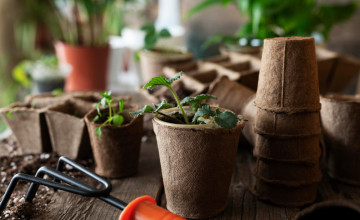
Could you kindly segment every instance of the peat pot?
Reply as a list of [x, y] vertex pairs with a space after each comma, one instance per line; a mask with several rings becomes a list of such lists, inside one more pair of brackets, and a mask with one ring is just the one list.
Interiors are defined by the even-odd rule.
[[[192, 125], [176, 124], [165, 122], [158, 117], [154, 117], [153, 124], [158, 146], [167, 205], [167, 209], [185, 218], [195, 219], [212, 217], [220, 213], [226, 208], [228, 192], [232, 174], [235, 164], [236, 152], [241, 131], [245, 124], [243, 119], [234, 129], [227, 129], [216, 127], [212, 124]], [[178, 108], [171, 108], [163, 111], [164, 114], [170, 114], [179, 111]], [[191, 107], [185, 107], [185, 111], [188, 113], [192, 112]]]
[[[91, 121], [97, 115], [97, 111], [95, 108], [84, 117], [88, 128], [90, 139], [92, 149], [96, 167], [95, 172], [100, 175], [110, 178], [119, 178], [134, 175], [137, 171], [140, 151], [141, 139], [143, 131], [143, 116], [141, 116], [134, 118], [124, 114], [125, 122], [122, 126], [105, 125], [101, 128], [102, 134], [100, 139], [95, 130], [101, 124]], [[108, 107], [101, 112], [108, 112]]]
[[183, 64], [192, 61], [193, 55], [189, 52], [183, 50], [177, 49], [167, 51], [160, 49], [155, 49], [151, 50], [142, 50], [139, 55], [140, 55], [140, 62], [143, 80], [145, 82], [150, 81], [154, 77], [159, 76], [163, 74], [162, 70], [164, 66], [172, 64]]

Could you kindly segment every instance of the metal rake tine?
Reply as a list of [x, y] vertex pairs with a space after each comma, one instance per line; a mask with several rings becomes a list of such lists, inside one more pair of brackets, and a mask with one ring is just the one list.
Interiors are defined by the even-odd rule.
[[[100, 190], [90, 186], [76, 179], [61, 172], [45, 166], [40, 168], [37, 170], [35, 177], [42, 178], [43, 178], [45, 174], [49, 174], [48, 175], [78, 188], [80, 188], [90, 197], [97, 197], [95, 196], [105, 195], [109, 194], [109, 187], [111, 190], [111, 185], [104, 185], [105, 188]], [[39, 187], [39, 184], [36, 183], [32, 183], [26, 195], [25, 200], [28, 202], [32, 202], [33, 198], [34, 198]], [[58, 183], [60, 182], [55, 182]], [[55, 187], [54, 190], [56, 189]]]
[[[57, 170], [61, 172], [63, 171], [63, 168], [65, 164], [71, 165], [73, 168], [81, 172], [91, 178], [102, 184], [107, 190], [109, 193], [112, 189], [112, 187], [110, 183], [104, 178], [91, 171], [79, 164], [65, 156], [61, 156], [58, 160], [58, 163], [56, 169]], [[60, 181], [56, 178], [54, 178], [55, 183]]]
[[88, 192], [81, 189], [77, 187], [66, 185], [51, 181], [40, 178], [25, 174], [21, 173], [18, 173], [12, 178], [8, 187], [0, 203], [0, 214], [3, 212], [10, 198], [10, 197], [14, 190], [19, 180], [22, 180], [54, 188], [69, 192], [80, 195], [89, 197]]
[[[98, 193], [94, 192], [94, 188], [91, 187], [75, 179], [73, 180], [77, 181], [72, 184], [73, 185], [84, 191], [84, 194], [89, 197], [95, 197], [119, 209], [123, 210], [128, 204], [123, 201], [112, 196], [107, 192], [102, 193]], [[44, 174], [48, 174], [52, 176], [54, 176], [51, 174], [59, 174], [64, 175], [67, 177], [65, 178], [74, 179], [60, 172], [47, 167], [43, 167], [38, 170], [37, 174], [37, 178], [43, 178]], [[29, 189], [25, 199], [27, 202], [31, 202], [35, 195], [38, 188], [38, 184], [32, 184]], [[70, 184], [72, 183], [66, 181], [68, 180], [61, 177], [57, 176], [56, 178], [60, 179]]]

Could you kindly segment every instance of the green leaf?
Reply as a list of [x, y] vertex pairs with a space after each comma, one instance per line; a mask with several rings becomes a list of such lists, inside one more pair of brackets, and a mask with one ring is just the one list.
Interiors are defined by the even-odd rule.
[[58, 96], [64, 93], [63, 89], [59, 88], [55, 89], [52, 91], [52, 93], [53, 95]]
[[210, 106], [206, 104], [202, 106], [201, 107], [200, 109], [199, 107], [195, 114], [192, 121], [193, 122], [195, 123], [199, 117], [203, 117], [206, 116], [211, 117], [209, 116], [214, 116], [216, 115], [215, 111], [212, 111]]
[[143, 89], [149, 89], [151, 90], [156, 87], [159, 86], [163, 85], [164, 86], [169, 87], [170, 85], [165, 79], [165, 77], [161, 76], [157, 76], [159, 77], [155, 77], [151, 79], [148, 83], [143, 86]]
[[99, 107], [100, 103], [97, 103], [95, 107], [96, 107], [98, 115], [100, 115], [101, 117], [101, 114], [100, 105]]
[[214, 119], [215, 123], [223, 128], [227, 129], [231, 129], [235, 127], [237, 124], [238, 120], [239, 120], [235, 114], [229, 111], [225, 111], [217, 115]]
[[174, 77], [169, 79], [164, 77], [165, 76], [160, 76], [152, 78], [148, 83], [143, 86], [143, 89], [150, 89], [150, 90], [158, 86], [165, 86], [169, 88], [174, 81], [180, 78], [183, 73], [184, 72], [180, 72]]
[[156, 109], [152, 112], [155, 113], [159, 111], [159, 110], [169, 108], [174, 107], [174, 105], [166, 102], [166, 100], [164, 100], [159, 104], [154, 104], [154, 105]]
[[160, 30], [159, 35], [160, 37], [165, 38], [171, 37], [171, 33], [167, 30], [169, 29], [163, 28], [165, 29]]
[[101, 99], [100, 103], [103, 108], [106, 108], [107, 99], [105, 97]]
[[237, 7], [239, 8], [241, 13], [244, 14], [244, 15], [249, 13], [250, 9], [250, 0], [236, 0]]
[[193, 111], [195, 111], [196, 112], [200, 106], [200, 102], [204, 100], [211, 99], [217, 99], [217, 97], [211, 95], [205, 94], [201, 94], [194, 97], [186, 97], [179, 103], [182, 105], [186, 104], [190, 104], [192, 107]]
[[254, 35], [256, 35], [258, 33], [262, 16], [262, 12], [263, 8], [260, 2], [255, 2], [252, 8], [252, 30]]
[[102, 97], [110, 100], [113, 98], [111, 96], [112, 92], [110, 91], [106, 91], [103, 93], [99, 93]]
[[122, 125], [124, 121], [124, 117], [121, 115], [115, 114], [112, 119], [112, 123], [113, 125], [118, 126]]
[[151, 50], [155, 45], [158, 40], [158, 35], [155, 33], [149, 33], [151, 34], [146, 34], [145, 37], [145, 49]]
[[125, 101], [123, 100], [119, 100], [119, 113], [122, 113], [123, 112], [124, 104], [125, 106]]
[[183, 74], [182, 70], [181, 72], [178, 73], [175, 77], [171, 78], [170, 79], [166, 78], [165, 79], [170, 85], [175, 81], [179, 79]]
[[96, 116], [91, 120], [94, 122], [99, 120], [100, 118], [98, 114], [97, 116]]
[[195, 103], [199, 103], [204, 100], [213, 99], [218, 99], [216, 98], [218, 97], [207, 94], [202, 94], [198, 95], [194, 97], [185, 97], [181, 102], [182, 105], [186, 104], [190, 103], [188, 104]]
[[10, 119], [14, 119], [13, 114], [12, 116], [12, 111], [8, 111], [7, 113], [6, 111], [6, 117], [8, 117]]
[[101, 127], [100, 125], [99, 127], [95, 128], [95, 132], [99, 135], [98, 136], [100, 140], [102, 134]]
[[147, 105], [146, 104], [143, 108], [138, 111], [130, 113], [136, 117], [142, 114], [147, 113], [153, 113], [154, 111], [154, 110], [151, 106]]
[[224, 38], [225, 37], [221, 34], [217, 34], [215, 35], [210, 37], [201, 45], [201, 49], [203, 50], [215, 44], [219, 44], [223, 42]]

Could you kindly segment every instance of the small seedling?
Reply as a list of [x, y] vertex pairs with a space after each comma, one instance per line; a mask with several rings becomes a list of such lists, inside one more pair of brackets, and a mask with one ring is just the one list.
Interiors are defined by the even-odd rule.
[[[100, 94], [103, 98], [101, 99], [99, 103], [96, 104], [97, 114], [92, 121], [96, 122], [97, 121], [104, 121], [102, 124], [95, 129], [96, 132], [99, 136], [100, 139], [102, 134], [101, 129], [104, 125], [108, 124], [116, 126], [121, 126], [124, 122], [124, 118], [121, 114], [123, 113], [125, 104], [124, 100], [116, 100], [112, 99], [111, 92], [112, 91], [105, 92]], [[106, 113], [102, 113], [100, 107], [104, 108], [108, 107], [110, 112]], [[115, 100], [119, 102], [119, 106], [117, 112], [114, 105]]]
[[[159, 114], [165, 117], [175, 123], [182, 124], [215, 124], [223, 128], [230, 129], [235, 127], [239, 120], [235, 114], [230, 111], [224, 111], [222, 112], [217, 108], [213, 110], [208, 104], [201, 104], [202, 101], [209, 99], [217, 99], [217, 97], [205, 94], [201, 94], [195, 97], [185, 97], [181, 102], [176, 93], [172, 87], [171, 84], [182, 76], [183, 72], [179, 72], [175, 77], [169, 79], [162, 76], [156, 77], [151, 79], [142, 89], [153, 89], [158, 86], [164, 86], [168, 88], [171, 92], [182, 114], [167, 115], [159, 111], [162, 109], [173, 107], [173, 105], [168, 103], [164, 100], [158, 105], [154, 104], [154, 108], [146, 104], [141, 110], [131, 113], [135, 116], [138, 116], [142, 114], [147, 113]], [[190, 121], [183, 108], [183, 105], [190, 105], [192, 109], [195, 113], [191, 121]]]
[[10, 110], [7, 112], [6, 111], [6, 115], [5, 113], [6, 117], [8, 117], [10, 119], [14, 119], [13, 114], [12, 116], [12, 112], [15, 110], [12, 109]]

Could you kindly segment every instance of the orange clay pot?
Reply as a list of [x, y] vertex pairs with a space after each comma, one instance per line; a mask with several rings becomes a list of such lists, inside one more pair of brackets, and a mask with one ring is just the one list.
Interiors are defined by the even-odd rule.
[[67, 78], [65, 84], [65, 91], [91, 91], [89, 90], [103, 91], [106, 89], [107, 75], [107, 71], [109, 52], [109, 45], [99, 46], [87, 46], [71, 45], [58, 41], [56, 41], [54, 47], [60, 64], [66, 63], [72, 65], [72, 70], [70, 74]]

